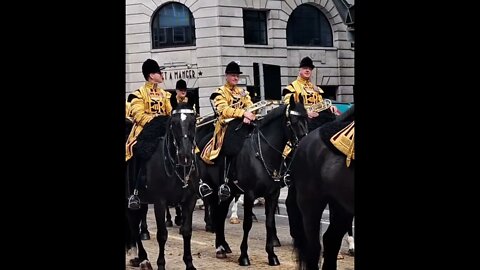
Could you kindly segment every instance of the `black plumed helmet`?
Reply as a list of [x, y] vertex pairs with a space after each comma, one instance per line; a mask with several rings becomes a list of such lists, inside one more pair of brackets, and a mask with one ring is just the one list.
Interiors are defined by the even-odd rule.
[[227, 74], [242, 74], [242, 73], [239, 66], [236, 62], [232, 61], [227, 66], [225, 72]]
[[176, 89], [179, 90], [185, 90], [187, 89], [187, 85], [185, 81], [182, 79], [181, 79], [177, 81], [176, 84]]
[[148, 80], [149, 74], [159, 72], [165, 68], [164, 66], [160, 67], [156, 61], [152, 59], [148, 59], [143, 63], [142, 68], [142, 72], [145, 79], [146, 80]]
[[313, 64], [313, 63], [312, 59], [307, 56], [308, 57], [305, 57], [301, 60], [299, 68], [300, 66], [300, 68], [305, 67], [311, 67], [309, 68], [313, 69], [316, 67]]

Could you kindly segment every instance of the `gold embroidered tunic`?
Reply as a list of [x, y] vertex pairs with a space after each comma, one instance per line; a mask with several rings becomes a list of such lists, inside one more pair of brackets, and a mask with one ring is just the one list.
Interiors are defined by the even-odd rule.
[[[294, 95], [295, 101], [298, 102], [300, 94], [303, 97], [304, 105], [306, 109], [315, 104], [322, 102], [323, 100], [321, 93], [324, 93], [322, 89], [314, 85], [310, 80], [306, 80], [299, 76], [298, 75], [297, 79], [287, 86], [283, 91], [284, 96], [283, 100], [284, 104], [289, 104], [291, 95]], [[287, 144], [284, 149], [283, 154], [285, 158], [291, 151], [291, 148]]]
[[305, 107], [308, 109], [311, 105], [319, 103], [323, 101], [321, 93], [324, 93], [322, 89], [312, 84], [310, 80], [306, 80], [299, 76], [298, 75], [297, 79], [290, 84], [283, 90], [284, 98], [283, 97], [284, 104], [289, 104], [291, 94], [294, 95], [295, 100], [297, 103], [299, 99], [299, 95], [302, 95], [304, 102]]
[[213, 96], [215, 96], [213, 100], [215, 109], [219, 116], [215, 124], [215, 128], [213, 137], [206, 145], [201, 154], [201, 158], [208, 164], [213, 164], [212, 160], [218, 157], [222, 146], [225, 133], [227, 126], [224, 119], [233, 118], [243, 118], [246, 108], [252, 106], [253, 104], [248, 92], [239, 87], [231, 85], [227, 83], [225, 85], [217, 89]]
[[150, 122], [155, 116], [162, 115], [171, 115], [172, 109], [170, 101], [171, 94], [158, 86], [157, 84], [150, 82], [146, 82], [144, 85], [131, 94], [135, 96], [131, 101], [130, 110], [130, 114], [134, 121], [134, 124], [128, 138], [126, 146], [126, 160], [128, 161], [133, 155], [132, 148], [135, 143], [138, 136], [143, 129], [146, 123]]

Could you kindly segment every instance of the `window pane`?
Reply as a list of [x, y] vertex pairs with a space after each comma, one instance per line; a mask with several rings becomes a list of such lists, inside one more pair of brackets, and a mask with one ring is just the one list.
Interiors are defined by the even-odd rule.
[[195, 45], [195, 28], [193, 16], [187, 7], [178, 3], [170, 3], [163, 6], [154, 16], [152, 27], [152, 34], [153, 48], [162, 48], [176, 46]]
[[287, 25], [287, 46], [316, 46], [333, 47], [333, 40], [331, 26], [324, 14], [319, 9], [307, 4], [302, 4], [295, 9], [290, 16]]
[[267, 14], [266, 16], [266, 11], [248, 10], [243, 10], [244, 28], [244, 44], [252, 44], [267, 45], [267, 39], [266, 20]]

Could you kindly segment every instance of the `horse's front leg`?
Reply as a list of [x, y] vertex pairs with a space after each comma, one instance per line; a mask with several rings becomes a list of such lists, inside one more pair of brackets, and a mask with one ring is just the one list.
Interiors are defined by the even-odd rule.
[[243, 230], [244, 232], [242, 242], [240, 247], [241, 251], [241, 253], [239, 259], [238, 258], [239, 265], [244, 266], [249, 266], [250, 264], [248, 253], [248, 236], [252, 226], [252, 220], [254, 195], [251, 193], [247, 194], [247, 192], [244, 196], [244, 217]]
[[[225, 239], [225, 230], [224, 232], [225, 224], [225, 220], [227, 216], [230, 203], [233, 197], [231, 195], [227, 200], [222, 202], [219, 204], [211, 204], [212, 210], [212, 216], [214, 220], [214, 225], [216, 237], [215, 243], [216, 251], [216, 258], [222, 259], [227, 257], [226, 254], [232, 252], [228, 244]], [[218, 197], [214, 197], [214, 199], [218, 200]]]
[[265, 198], [265, 210], [266, 220], [265, 227], [266, 225], [267, 238], [266, 245], [265, 249], [268, 254], [268, 265], [273, 266], [280, 265], [278, 258], [274, 252], [275, 240], [279, 243], [276, 231], [275, 220], [275, 209], [278, 203], [279, 189], [278, 191], [266, 197]]
[[184, 251], [183, 260], [185, 263], [187, 270], [196, 270], [193, 264], [192, 260], [191, 247], [192, 225], [193, 213], [196, 202], [196, 196], [192, 193], [187, 200], [182, 204], [182, 232], [184, 247]]
[[167, 240], [168, 236], [168, 232], [166, 228], [165, 217], [166, 208], [168, 207], [165, 200], [160, 200], [154, 204], [154, 210], [157, 228], [157, 241], [159, 245], [159, 255], [157, 260], [158, 270], [165, 270], [165, 253], [164, 255], [165, 248], [165, 244]]
[[[280, 193], [280, 189], [277, 189], [279, 190], [267, 197], [271, 200], [270, 204], [265, 203], [266, 224], [267, 228], [267, 232], [268, 234], [268, 229], [270, 226], [272, 234], [270, 238], [267, 237], [267, 241], [269, 241], [272, 243], [273, 247], [280, 247], [281, 245], [280, 241], [277, 235], [275, 216], [275, 212], [277, 212], [278, 206], [278, 201]], [[265, 198], [265, 201], [267, 201], [267, 198]]]
[[[141, 218], [143, 213], [142, 208], [139, 210], [135, 210], [127, 209], [127, 220], [129, 224], [131, 241], [132, 248], [129, 252], [133, 258], [129, 262], [130, 266], [139, 267], [140, 263], [148, 259], [146, 251], [143, 246], [140, 237], [140, 226]], [[144, 205], [141, 206], [144, 207]]]
[[202, 199], [204, 204], [204, 217], [205, 227], [205, 231], [214, 233], [214, 226], [211, 213], [211, 204], [208, 198], [206, 199]]
[[167, 227], [173, 227], [173, 224], [169, 208], [167, 205], [166, 212], [166, 220], [165, 222]]
[[340, 250], [343, 238], [345, 234], [351, 226], [353, 220], [353, 216], [347, 213], [344, 209], [339, 206], [335, 204], [329, 204], [330, 216], [330, 224], [327, 230], [323, 236], [324, 257], [324, 261], [322, 266], [322, 270], [337, 270], [337, 256]]
[[[320, 258], [321, 246], [319, 237], [315, 237], [320, 235], [320, 223], [321, 217], [325, 207], [325, 203], [320, 202], [315, 199], [308, 199], [300, 197], [297, 201], [299, 208], [301, 210], [304, 233], [304, 237], [301, 242], [302, 246], [299, 248], [300, 254], [300, 259], [305, 265], [307, 270], [317, 270], [320, 268], [318, 266]], [[336, 253], [335, 255], [335, 261], [336, 259]], [[297, 194], [301, 194], [300, 192]]]
[[240, 196], [234, 198], [236, 199], [234, 200], [233, 203], [231, 210], [231, 214], [230, 219], [229, 219], [231, 224], [239, 224], [240, 222], [239, 218], [238, 217], [237, 210], [238, 212], [238, 205], [240, 201]]

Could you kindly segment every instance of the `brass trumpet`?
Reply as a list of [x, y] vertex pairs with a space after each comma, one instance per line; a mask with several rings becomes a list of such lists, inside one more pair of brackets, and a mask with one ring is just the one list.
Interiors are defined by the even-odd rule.
[[[249, 107], [244, 110], [251, 112], [261, 109], [273, 103], [270, 101], [263, 100], [253, 104]], [[213, 111], [212, 113], [206, 115], [202, 117], [197, 118], [197, 124], [196, 126], [197, 128], [214, 122], [216, 120], [215, 118], [201, 123], [201, 121], [206, 119], [206, 118], [214, 115]], [[224, 120], [224, 123], [227, 123], [235, 119], [236, 118], [228, 118]], [[236, 103], [231, 106], [238, 104]], [[200, 118], [200, 122], [199, 120]]]
[[[267, 106], [273, 103], [270, 101], [263, 100], [252, 104], [252, 106], [246, 108], [245, 110], [249, 112], [252, 112], [258, 110]], [[224, 122], [227, 123], [235, 119], [236, 118], [227, 118], [229, 119], [225, 119]]]
[[214, 116], [214, 114], [216, 113], [212, 112], [205, 115], [201, 116], [200, 116], [196, 118], [196, 122], [197, 126], [199, 124], [206, 119], [210, 117]]
[[[197, 117], [196, 120], [197, 127], [199, 127], [212, 122], [214, 121], [212, 120], [206, 123], [202, 123], [205, 119], [210, 118], [215, 115], [215, 112], [212, 112], [205, 115]], [[240, 104], [241, 101], [240, 101], [231, 105], [231, 106], [235, 106], [239, 104]]]
[[323, 99], [322, 102], [317, 103], [310, 106], [309, 106], [308, 110], [310, 111], [319, 113], [320, 112], [330, 108], [332, 105], [332, 101], [328, 99]]

